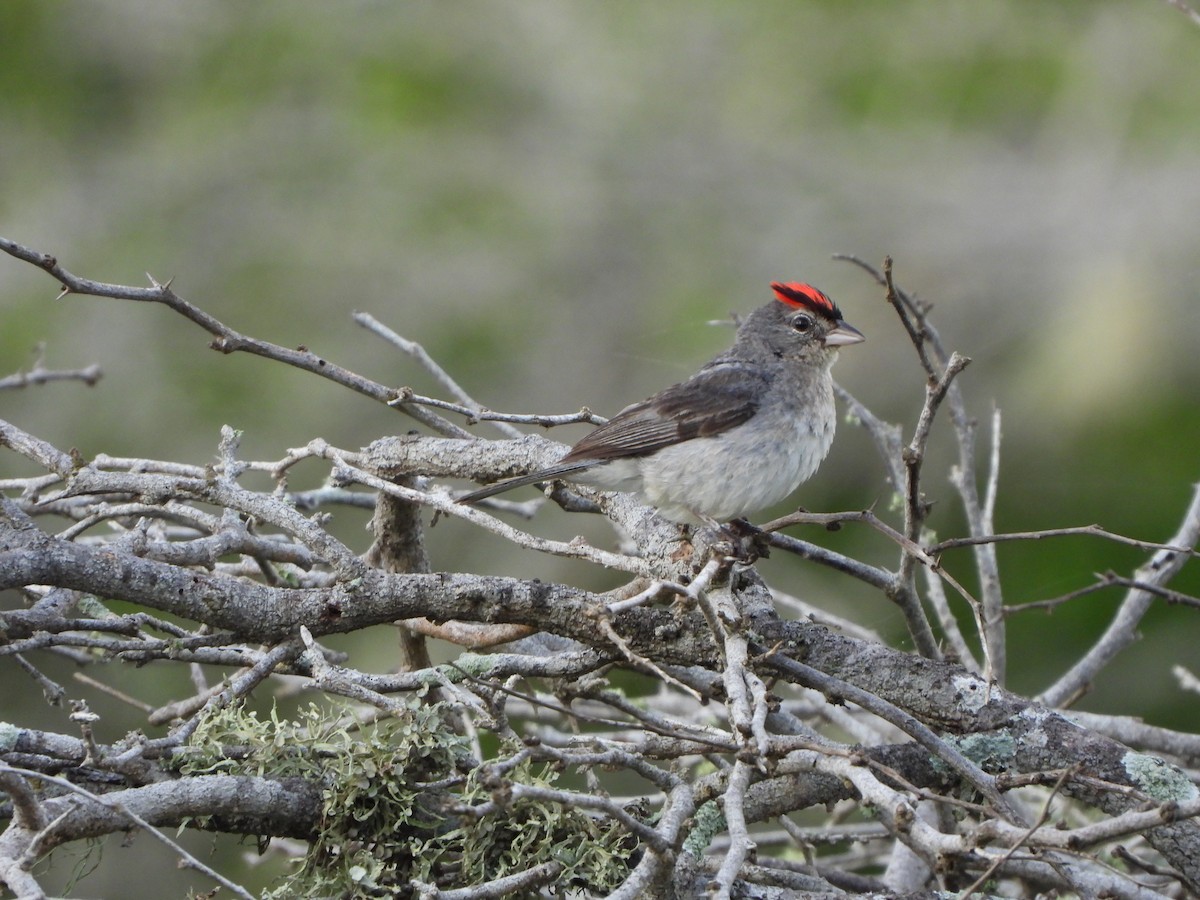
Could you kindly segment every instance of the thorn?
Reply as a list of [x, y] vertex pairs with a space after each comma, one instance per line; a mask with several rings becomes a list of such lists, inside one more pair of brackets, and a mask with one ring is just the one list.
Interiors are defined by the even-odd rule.
[[55, 300], [57, 301], [68, 295], [72, 292], [70, 288], [66, 285], [61, 285], [61, 289], [60, 293], [56, 296]]

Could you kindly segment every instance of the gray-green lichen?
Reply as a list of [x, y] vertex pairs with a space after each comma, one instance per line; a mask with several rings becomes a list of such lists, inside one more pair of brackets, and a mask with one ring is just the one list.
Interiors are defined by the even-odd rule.
[[558, 883], [607, 894], [627, 876], [634, 842], [620, 824], [555, 801], [513, 798], [505, 786], [554, 787], [558, 776], [555, 770], [522, 757], [519, 747], [500, 746], [499, 753], [507, 762], [499, 771], [470, 757], [468, 742], [455, 730], [456, 715], [443, 704], [414, 700], [403, 715], [364, 726], [341, 710], [311, 706], [288, 719], [273, 710], [265, 720], [238, 704], [207, 716], [175, 763], [183, 775], [232, 774], [274, 778], [300, 777], [321, 785], [323, 809], [304, 861], [264, 898], [407, 896], [407, 885], [420, 881], [444, 889], [473, 886], [553, 861], [562, 867]]
[[7, 752], [14, 749], [19, 738], [22, 730], [16, 726], [6, 722], [0, 722], [0, 752]]
[[697, 856], [703, 854], [713, 839], [719, 834], [725, 831], [727, 824], [724, 816], [717, 801], [713, 800], [702, 804], [696, 811], [693, 818], [694, 825], [684, 844], [684, 851]]
[[970, 734], [946, 738], [947, 742], [957, 746], [967, 758], [974, 762], [985, 771], [990, 772], [1005, 771], [1011, 767], [1017, 747], [1017, 743], [1014, 737], [1006, 731]]
[[1195, 799], [1199, 793], [1197, 787], [1179, 770], [1160, 759], [1143, 754], [1130, 751], [1122, 757], [1122, 764], [1133, 783], [1141, 790], [1158, 802], [1182, 802]]
[[963, 674], [953, 677], [952, 683], [963, 708], [970, 712], [976, 712], [986, 706], [989, 701], [988, 682], [974, 675]]
[[1023, 746], [1027, 748], [1046, 748], [1049, 744], [1049, 737], [1046, 730], [1046, 724], [1056, 714], [1042, 708], [1031, 706], [1019, 712], [1018, 717], [1030, 725], [1025, 728], [1021, 738]]
[[463, 673], [476, 677], [482, 677], [488, 674], [496, 658], [489, 654], [480, 654], [464, 652], [455, 659], [454, 666], [443, 666], [439, 667], [454, 683], [465, 678]]

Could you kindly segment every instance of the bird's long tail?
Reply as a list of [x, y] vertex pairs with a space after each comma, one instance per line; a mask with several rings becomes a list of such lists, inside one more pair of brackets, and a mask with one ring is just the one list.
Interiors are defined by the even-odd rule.
[[565, 477], [592, 467], [596, 462], [587, 461], [558, 465], [521, 476], [497, 482], [458, 498], [457, 503], [472, 504], [486, 498], [518, 487]]

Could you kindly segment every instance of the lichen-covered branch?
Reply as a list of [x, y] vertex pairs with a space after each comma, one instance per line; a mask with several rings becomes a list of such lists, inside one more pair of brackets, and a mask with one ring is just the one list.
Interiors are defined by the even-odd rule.
[[[1190, 614], [1192, 597], [1167, 584], [1195, 556], [1200, 490], [1166, 545], [1110, 534], [1092, 526], [995, 535], [992, 519], [1000, 489], [998, 415], [981, 498], [961, 377], [966, 358], [944, 348], [923, 306], [871, 266], [929, 382], [917, 420], [901, 428], [842, 395], [881, 451], [881, 476], [901, 497], [899, 512], [797, 513], [766, 524], [766, 532], [677, 528], [630, 496], [552, 485], [540, 500], [472, 509], [454, 503], [459, 481], [490, 481], [544, 466], [563, 452], [560, 443], [516, 431], [597, 417], [516, 415], [486, 410], [418, 344], [364, 313], [357, 321], [398, 348], [448, 395], [443, 400], [377, 384], [316, 356], [239, 334], [160, 284], [136, 288], [81, 279], [47, 255], [0, 238], [0, 249], [51, 274], [70, 295], [161, 303], [211, 333], [215, 346], [298, 367], [405, 411], [428, 429], [348, 451], [321, 437], [265, 460], [242, 460], [237, 431], [222, 430], [211, 465], [69, 452], [0, 420], [0, 666], [14, 663], [9, 685], [54, 708], [58, 728], [12, 716], [0, 725], [0, 882], [24, 896], [43, 893], [35, 863], [57, 845], [136, 828], [188, 827], [261, 838], [297, 859], [278, 870], [263, 896], [519, 896], [553, 891], [622, 898], [915, 891], [1072, 892], [1081, 896], [1172, 897], [1200, 891], [1200, 799], [1188, 773], [1200, 765], [1200, 737], [1118, 716], [1068, 718], [1056, 708], [1092, 680], [1129, 641], [1155, 599]], [[1006, 690], [1001, 682], [1008, 651], [996, 544], [1069, 535], [1132, 543], [1153, 553], [1136, 573], [1110, 573], [1055, 604], [1105, 586], [1128, 591], [1108, 633], [1037, 701]], [[815, 563], [904, 610], [916, 648], [889, 646], [850, 611], [826, 625], [793, 611], [817, 608], [768, 588], [754, 561], [769, 548], [796, 567]], [[929, 501], [927, 445], [939, 428], [952, 429], [960, 454], [953, 478], [968, 533], [934, 542], [923, 529]], [[440, 548], [432, 523], [515, 548], [536, 574], [481, 574]], [[536, 518], [551, 504], [602, 523], [610, 542], [511, 526], [508, 515]], [[870, 527], [894, 563], [824, 548], [817, 529]], [[172, 685], [169, 700], [108, 682], [113, 667], [137, 666]], [[371, 534], [330, 530], [329, 511], [373, 509]], [[161, 848], [237, 895], [245, 888], [168, 840]], [[134, 711], [137, 729], [119, 729], [87, 704], [99, 694]], [[323, 486], [292, 492], [288, 479], [298, 465], [323, 467]], [[942, 557], [969, 546], [973, 578], [950, 576]], [[476, 438], [469, 428], [484, 421], [502, 424], [502, 440]], [[82, 670], [76, 681], [48, 665], [62, 658]], [[395, 628], [404, 628], [405, 658], [395, 659]], [[801, 826], [786, 817], [797, 812], [824, 823]], [[80, 389], [68, 379], [47, 389]]]

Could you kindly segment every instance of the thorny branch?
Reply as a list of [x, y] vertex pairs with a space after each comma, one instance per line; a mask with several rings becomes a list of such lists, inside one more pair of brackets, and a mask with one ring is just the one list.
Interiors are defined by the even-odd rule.
[[[948, 377], [943, 397], [948, 404], [958, 455], [958, 465], [950, 474], [950, 481], [959, 494], [971, 538], [986, 538], [994, 530], [990, 515], [991, 505], [980, 500], [976, 470], [976, 421], [970, 416], [958, 381]], [[871, 274], [880, 285], [886, 287], [886, 299], [897, 313], [916, 350], [930, 385], [936, 385], [941, 376], [936, 366], [941, 365], [949, 376], [954, 355], [948, 352], [938, 332], [929, 319], [930, 308], [901, 289], [894, 282], [891, 257], [885, 258], [882, 272], [854, 256], [842, 255], [837, 257], [853, 263]], [[997, 558], [993, 544], [985, 541], [975, 546], [975, 562], [982, 590], [981, 605], [975, 617], [983, 623], [981, 638], [991, 677], [1003, 684], [1007, 667], [1003, 615], [1003, 603]], [[909, 486], [900, 492], [906, 499], [905, 520], [910, 529], [905, 532], [911, 539], [919, 539], [915, 529], [924, 519], [923, 498]], [[988, 491], [994, 494], [998, 473], [999, 422], [996, 418], [993, 424], [995, 440]], [[902, 455], [911, 472], [911, 449], [918, 450], [917, 465], [922, 457], [924, 445], [914, 441], [907, 456]], [[929, 399], [935, 388], [929, 387], [922, 419], [930, 410]], [[942, 627], [949, 631], [954, 627], [943, 618]], [[913, 564], [902, 561], [902, 569]]]
[[[1174, 537], [1162, 544], [1117, 536], [1093, 526], [996, 535], [1000, 420], [994, 413], [983, 495], [975, 469], [975, 430], [959, 386], [966, 358], [946, 350], [923, 305], [896, 285], [890, 260], [873, 274], [914, 347], [929, 386], [909, 440], [856, 399], [841, 395], [878, 446], [886, 476], [903, 501], [899, 524], [870, 511], [796, 514], [768, 523], [759, 541], [867, 584], [903, 609], [918, 654], [885, 647], [857, 622], [851, 634], [776, 612], [803, 602], [772, 590], [721, 534], [681, 534], [628, 496], [551, 490], [552, 502], [605, 516], [621, 549], [541, 537], [454, 502], [447, 478], [499, 478], [554, 459], [562, 447], [514, 428], [600, 420], [586, 409], [564, 417], [490, 412], [418, 345], [362, 312], [355, 319], [420, 365], [449, 400], [373, 383], [306, 350], [293, 351], [235, 332], [153, 279], [147, 289], [80, 279], [51, 257], [0, 237], [0, 249], [51, 274], [69, 294], [161, 303], [206, 330], [222, 352], [246, 351], [314, 373], [408, 413], [433, 433], [384, 440], [353, 453], [318, 438], [273, 460], [241, 460], [237, 433], [223, 430], [212, 466], [101, 456], [89, 460], [0, 421], [0, 447], [41, 469], [33, 476], [0, 478], [0, 588], [17, 599], [0, 612], [0, 664], [10, 657], [52, 703], [104, 694], [129, 705], [148, 734], [124, 735], [80, 705], [57, 731], [0, 723], [1, 881], [22, 895], [42, 895], [33, 863], [54, 845], [130, 828], [203, 823], [214, 830], [305, 840], [329, 867], [356, 844], [330, 844], [328, 800], [342, 732], [371, 747], [371, 726], [436, 713], [413, 732], [460, 747], [453, 764], [422, 774], [417, 796], [439, 803], [440, 831], [423, 824], [431, 810], [389, 821], [372, 859], [414, 859], [386, 842], [408, 835], [429, 848], [449, 834], [486, 835], [496, 820], [530, 848], [515, 869], [492, 868], [469, 881], [463, 851], [419, 874], [400, 865], [376, 872], [382, 886], [422, 897], [503, 896], [569, 887], [613, 897], [765, 896], [768, 889], [817, 893], [978, 889], [985, 878], [1005, 893], [1059, 890], [1084, 896], [1159, 897], [1200, 890], [1200, 801], [1185, 771], [1200, 763], [1200, 736], [1109, 717], [1064, 718], [1056, 712], [1128, 644], [1150, 603], [1195, 603], [1167, 583], [1193, 556], [1200, 529], [1200, 488]], [[1121, 542], [1153, 554], [1135, 573], [1106, 572], [1094, 587], [1124, 587], [1128, 593], [1105, 636], [1035, 703], [1004, 690], [1005, 638], [996, 543], [1072, 535]], [[622, 580], [599, 594], [565, 583], [428, 568], [383, 565], [326, 528], [325, 510], [387, 503], [394, 514], [376, 522], [374, 537], [395, 552], [422, 544], [429, 513], [453, 527], [480, 529], [527, 552], [585, 561]], [[323, 744], [287, 747], [297, 765], [315, 753], [317, 768], [279, 778], [244, 774], [239, 764], [268, 766], [268, 742], [212, 742], [213, 728], [232, 726], [238, 710], [271, 692], [319, 695], [337, 721]], [[369, 672], [355, 653], [336, 653], [321, 643], [329, 634], [379, 634], [397, 621], [479, 648], [490, 634], [513, 642], [494, 652], [469, 652], [402, 672]], [[963, 504], [969, 534], [934, 542], [926, 535], [925, 451], [945, 409], [960, 453], [951, 481]], [[864, 524], [899, 557], [893, 567], [840, 554], [780, 530]], [[100, 662], [179, 670], [178, 700], [157, 705], [108, 684]], [[975, 559], [978, 598], [945, 570], [942, 556], [968, 546]], [[329, 483], [317, 490], [290, 492], [287, 475], [301, 462], [325, 466]], [[41, 669], [56, 656], [93, 670], [81, 680], [59, 684]], [[432, 409], [473, 423], [496, 422], [508, 440], [480, 440]], [[369, 777], [351, 767], [346, 783], [403, 787], [386, 765]], [[833, 809], [824, 827], [800, 828], [787, 815]], [[943, 659], [943, 643], [967, 666], [982, 646], [986, 677]], [[221, 775], [189, 772], [187, 762], [211, 753]], [[973, 609], [975, 633], [960, 631], [952, 605]], [[235, 894], [246, 892], [214, 867], [200, 870]], [[492, 506], [534, 517], [544, 502]], [[568, 776], [557, 784], [538, 778], [539, 766]], [[1104, 859], [1112, 851], [1135, 867], [1122, 872]], [[274, 488], [248, 488], [245, 479], [267, 475]], [[197, 862], [171, 841], [167, 850], [192, 867]], [[858, 849], [813, 856], [814, 845]]]

